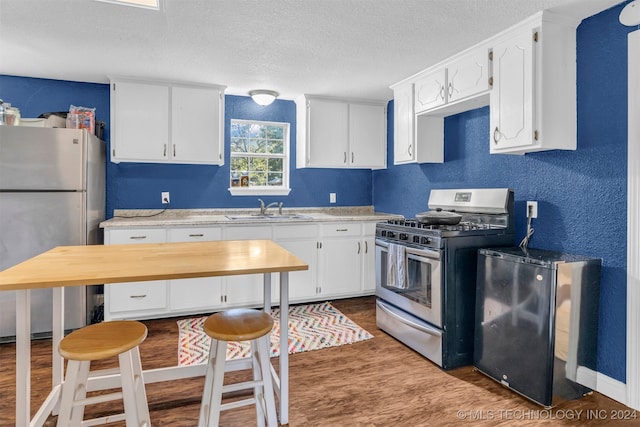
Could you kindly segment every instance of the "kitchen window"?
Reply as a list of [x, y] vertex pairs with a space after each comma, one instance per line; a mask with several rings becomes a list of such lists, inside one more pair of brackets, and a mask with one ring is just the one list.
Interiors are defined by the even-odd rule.
[[234, 195], [288, 195], [290, 191], [289, 184], [289, 123], [240, 120], [232, 120], [230, 128], [230, 162], [229, 191]]

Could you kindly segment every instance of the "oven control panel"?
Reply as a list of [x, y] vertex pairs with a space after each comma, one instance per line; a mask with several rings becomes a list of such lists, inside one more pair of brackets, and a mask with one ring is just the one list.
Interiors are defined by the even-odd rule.
[[426, 235], [423, 229], [422, 232], [411, 232], [405, 228], [401, 229], [394, 229], [380, 225], [376, 227], [376, 237], [380, 238], [389, 242], [396, 243], [405, 243], [414, 246], [420, 247], [439, 248], [441, 241], [440, 237], [436, 235], [432, 236]]

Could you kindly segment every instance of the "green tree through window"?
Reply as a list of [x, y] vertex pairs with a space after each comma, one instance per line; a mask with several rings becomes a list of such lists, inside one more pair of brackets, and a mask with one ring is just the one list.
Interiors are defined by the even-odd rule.
[[288, 187], [288, 155], [289, 123], [266, 122], [239, 120], [231, 120], [230, 143], [231, 162], [230, 169], [230, 180], [232, 188], [240, 186], [258, 188], [283, 188]]

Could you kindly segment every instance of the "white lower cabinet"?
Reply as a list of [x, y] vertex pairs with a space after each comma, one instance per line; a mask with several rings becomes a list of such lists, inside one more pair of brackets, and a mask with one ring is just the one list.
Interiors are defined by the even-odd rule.
[[367, 222], [363, 224], [363, 235], [362, 240], [364, 247], [364, 251], [362, 254], [362, 292], [371, 294], [375, 293], [375, 232], [376, 222]]
[[[315, 298], [318, 291], [317, 286], [318, 224], [302, 225], [278, 225], [274, 226], [274, 239], [278, 244], [294, 254], [309, 265], [309, 269], [304, 271], [289, 272], [289, 300], [292, 302], [301, 302]], [[274, 277], [272, 285], [272, 299], [275, 303], [279, 301], [279, 280]]]
[[[260, 239], [273, 240], [308, 264], [309, 270], [289, 272], [289, 297], [291, 303], [299, 303], [374, 294], [375, 288], [375, 222], [346, 221], [342, 222], [211, 226], [125, 229], [105, 229], [105, 244], [123, 244]], [[262, 306], [264, 297], [263, 274], [144, 282], [136, 282], [105, 286], [105, 320], [131, 318], [142, 319], [211, 312], [227, 308], [249, 306]], [[279, 301], [279, 274], [272, 274], [272, 301], [276, 306]]]
[[[167, 281], [148, 281], [146, 282], [128, 282], [111, 285], [105, 285], [105, 300], [104, 315], [106, 320], [134, 317], [156, 317], [166, 312], [167, 304]], [[158, 228], [111, 230], [105, 234], [105, 244], [129, 244], [152, 243], [166, 243], [166, 230]]]
[[320, 229], [320, 235], [321, 239], [319, 261], [319, 293], [323, 295], [339, 296], [344, 294], [351, 295], [359, 292], [361, 288], [362, 272], [362, 255], [365, 248], [361, 238], [361, 224], [356, 222], [349, 223], [339, 223], [321, 224]]
[[[174, 313], [183, 312], [193, 312], [194, 310], [209, 311], [222, 305], [223, 301], [222, 292], [222, 277], [204, 277], [202, 278], [196, 278], [173, 280], [168, 281], [169, 291], [169, 310]], [[222, 239], [222, 229], [219, 227], [200, 227], [198, 228], [176, 228], [168, 230], [168, 242], [176, 242], [217, 241]]]
[[[225, 305], [232, 307], [237, 306], [258, 305], [262, 305], [264, 296], [263, 291], [263, 274], [255, 274], [251, 275], [243, 275], [227, 276], [225, 279], [226, 285], [223, 294]], [[225, 240], [242, 240], [261, 239], [272, 240], [272, 228], [271, 224], [264, 224], [253, 226], [228, 226], [224, 228], [223, 236]]]

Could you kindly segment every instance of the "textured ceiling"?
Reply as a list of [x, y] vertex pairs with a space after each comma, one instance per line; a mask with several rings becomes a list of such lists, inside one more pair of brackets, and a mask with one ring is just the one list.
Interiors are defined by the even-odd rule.
[[162, 11], [153, 11], [88, 0], [0, 0], [0, 74], [105, 83], [109, 76], [129, 76], [227, 85], [227, 93], [244, 95], [251, 89], [264, 88], [279, 91], [283, 98], [292, 99], [303, 93], [309, 94], [386, 100], [393, 97], [388, 85], [403, 79], [503, 30], [540, 10], [550, 9], [584, 18], [619, 3], [619, 0], [163, 0]]

